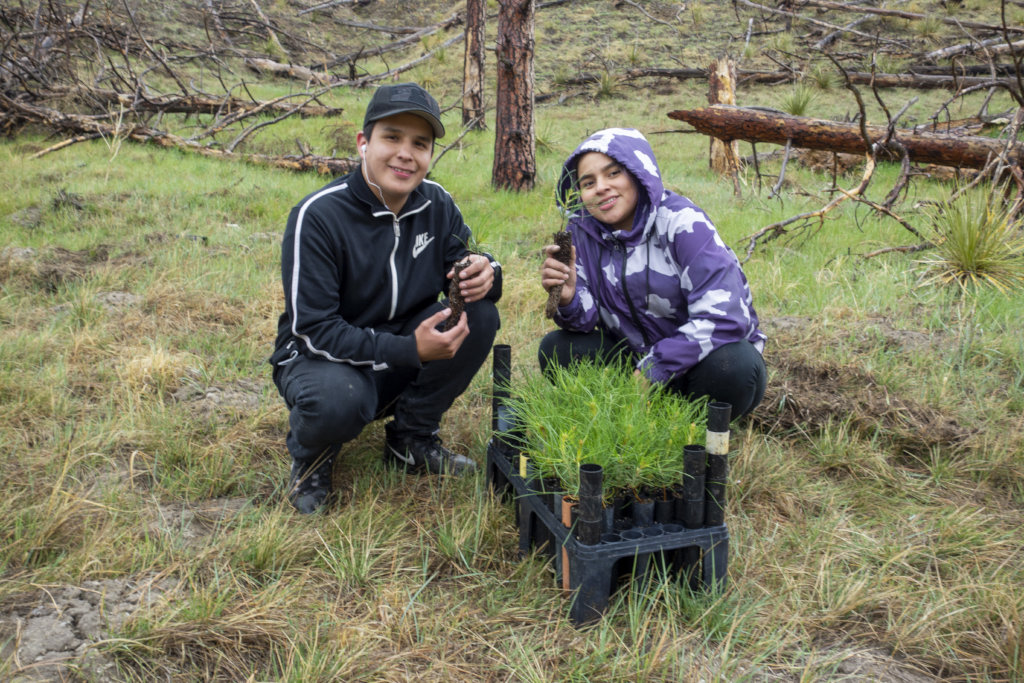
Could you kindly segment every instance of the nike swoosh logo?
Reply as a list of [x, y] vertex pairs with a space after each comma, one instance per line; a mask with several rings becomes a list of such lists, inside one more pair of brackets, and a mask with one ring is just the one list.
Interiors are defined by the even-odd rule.
[[407, 452], [401, 452], [397, 450], [393, 447], [389, 446], [392, 454], [399, 460], [403, 462], [408, 465], [415, 465], [415, 460], [413, 456]]
[[420, 242], [419, 241], [413, 246], [412, 251], [412, 256], [414, 259], [418, 257], [433, 240], [435, 236], [430, 236], [429, 238]]

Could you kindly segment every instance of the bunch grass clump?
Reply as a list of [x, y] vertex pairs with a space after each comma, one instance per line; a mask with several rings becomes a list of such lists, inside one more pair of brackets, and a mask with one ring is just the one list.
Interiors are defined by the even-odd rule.
[[983, 287], [991, 287], [1005, 294], [1024, 289], [1024, 232], [1018, 222], [1012, 220], [1007, 210], [997, 204], [998, 193], [983, 189], [965, 194], [956, 201], [940, 203], [930, 211], [928, 235], [935, 247], [934, 251], [920, 261], [924, 268], [924, 284], [957, 285], [965, 291]]
[[789, 92], [785, 94], [780, 105], [780, 109], [789, 114], [796, 116], [803, 116], [807, 115], [816, 98], [816, 94], [814, 88], [804, 82], [798, 82]]
[[549, 377], [534, 373], [515, 387], [509, 404], [523, 433], [522, 452], [531, 460], [541, 477], [559, 479], [568, 495], [577, 495], [579, 487], [579, 466], [585, 463], [601, 465], [604, 471], [604, 488], [606, 497], [620, 491], [670, 487], [683, 481], [683, 446], [704, 443], [707, 417], [707, 399], [688, 400], [658, 385], [650, 385], [622, 363], [601, 364], [578, 362], [567, 367], [549, 368]]

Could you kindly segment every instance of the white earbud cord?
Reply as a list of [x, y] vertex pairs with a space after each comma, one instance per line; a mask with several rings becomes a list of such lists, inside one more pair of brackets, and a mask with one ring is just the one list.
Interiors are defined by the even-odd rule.
[[363, 149], [363, 161], [367, 182], [377, 189], [379, 194], [380, 199], [385, 208], [393, 214], [396, 213], [387, 205], [382, 188], [375, 182], [371, 179], [369, 166], [366, 162], [365, 154], [366, 152], [364, 144]]

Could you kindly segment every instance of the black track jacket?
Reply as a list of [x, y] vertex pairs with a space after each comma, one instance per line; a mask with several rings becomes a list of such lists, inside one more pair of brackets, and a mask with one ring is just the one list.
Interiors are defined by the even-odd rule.
[[[358, 169], [305, 197], [290, 213], [282, 244], [282, 278], [286, 308], [279, 320], [272, 365], [284, 364], [297, 354], [379, 370], [420, 366], [414, 335], [396, 335], [403, 323], [447, 293], [448, 281], [445, 276], [453, 264], [467, 254], [472, 235], [453, 199], [442, 186], [426, 179], [409, 197], [398, 217], [377, 200]], [[495, 269], [494, 283], [486, 298], [496, 302], [502, 294], [501, 267], [488, 255]]]

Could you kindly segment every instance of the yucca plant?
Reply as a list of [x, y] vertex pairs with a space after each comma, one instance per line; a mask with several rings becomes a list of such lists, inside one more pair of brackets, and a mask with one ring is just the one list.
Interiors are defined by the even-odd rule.
[[929, 221], [924, 230], [925, 236], [934, 244], [934, 251], [918, 261], [923, 267], [923, 284], [955, 285], [966, 291], [981, 286], [992, 287], [1006, 294], [1021, 289], [1024, 284], [1024, 233], [1019, 222], [1010, 216], [1007, 208], [997, 204], [1000, 193], [989, 188], [981, 188], [965, 194], [953, 202], [943, 202], [927, 210]]
[[607, 498], [622, 490], [669, 487], [683, 481], [683, 446], [690, 444], [703, 444], [706, 430], [707, 399], [688, 400], [657, 385], [651, 386], [634, 375], [632, 369], [620, 363], [602, 365], [580, 361], [567, 367], [551, 366], [548, 377], [538, 374], [528, 376], [515, 386], [509, 405], [519, 422], [522, 433], [521, 450], [532, 462], [539, 476], [558, 478], [569, 495], [575, 495], [579, 488], [579, 465], [585, 463], [599, 464], [604, 468], [604, 490]]

